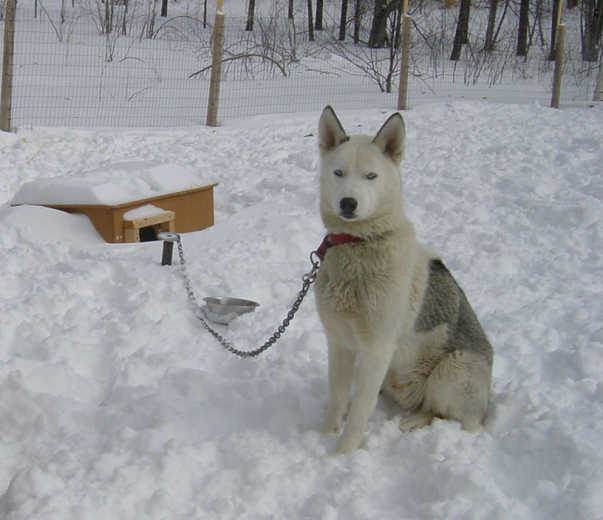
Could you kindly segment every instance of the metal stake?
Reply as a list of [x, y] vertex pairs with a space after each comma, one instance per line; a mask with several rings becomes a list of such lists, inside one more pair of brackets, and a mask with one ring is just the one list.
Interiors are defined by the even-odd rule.
[[157, 234], [157, 238], [163, 241], [162, 256], [162, 260], [161, 265], [172, 265], [172, 258], [174, 242], [178, 240], [179, 237], [177, 233], [166, 232], [162, 232]]

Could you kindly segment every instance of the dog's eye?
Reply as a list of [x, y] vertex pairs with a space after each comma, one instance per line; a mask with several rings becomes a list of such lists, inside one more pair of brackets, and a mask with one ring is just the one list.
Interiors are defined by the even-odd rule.
[[333, 171], [334, 175], [338, 177], [343, 177], [344, 175], [343, 171], [338, 169]]
[[373, 180], [377, 178], [379, 176], [374, 172], [370, 172], [366, 174], [366, 178], [369, 180]]

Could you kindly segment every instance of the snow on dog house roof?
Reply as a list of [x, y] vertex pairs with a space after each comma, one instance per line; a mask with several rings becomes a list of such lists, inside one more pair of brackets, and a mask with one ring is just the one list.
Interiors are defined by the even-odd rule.
[[[11, 201], [11, 205], [41, 205], [70, 212], [86, 214], [92, 221], [96, 229], [107, 242], [125, 242], [124, 214], [142, 206], [151, 204], [157, 208], [157, 217], [153, 220], [157, 230], [167, 229], [158, 225], [171, 221], [169, 229], [178, 232], [197, 231], [213, 225], [213, 184], [203, 185], [197, 172], [193, 169], [174, 164], [164, 164], [147, 161], [133, 161], [116, 163], [76, 175], [34, 180], [23, 185]], [[165, 211], [165, 218], [162, 222], [159, 212]]]

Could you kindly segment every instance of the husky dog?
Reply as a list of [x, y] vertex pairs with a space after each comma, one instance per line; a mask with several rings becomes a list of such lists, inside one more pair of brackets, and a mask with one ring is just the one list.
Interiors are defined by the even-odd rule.
[[413, 227], [404, 214], [399, 166], [403, 155], [405, 129], [402, 117], [397, 112], [387, 120], [375, 136], [348, 136], [331, 107], [326, 106], [319, 121], [320, 171], [320, 214], [328, 233], [318, 252], [323, 259], [317, 278], [315, 291], [318, 311], [328, 339], [329, 400], [324, 426], [326, 433], [338, 433], [347, 414], [347, 422], [338, 443], [337, 453], [350, 453], [359, 447], [380, 391], [412, 414], [401, 420], [400, 427], [404, 432], [429, 425], [434, 417], [458, 420], [466, 431], [480, 428], [488, 408], [493, 356], [492, 348], [465, 295], [441, 260], [416, 240]]

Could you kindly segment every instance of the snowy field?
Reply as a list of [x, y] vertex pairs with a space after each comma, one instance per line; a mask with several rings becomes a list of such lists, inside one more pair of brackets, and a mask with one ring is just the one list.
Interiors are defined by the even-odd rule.
[[[208, 519], [601, 519], [603, 508], [603, 382], [602, 276], [603, 106], [554, 110], [534, 104], [518, 105], [438, 101], [404, 113], [408, 136], [403, 172], [407, 210], [421, 239], [439, 251], [467, 293], [496, 351], [491, 408], [483, 431], [469, 435], [455, 423], [437, 420], [432, 427], [408, 434], [398, 431], [399, 412], [380, 402], [361, 449], [350, 456], [330, 457], [337, 439], [319, 434], [327, 389], [326, 343], [311, 294], [280, 342], [257, 360], [240, 360], [226, 352], [202, 330], [187, 299], [178, 267], [160, 266], [160, 242], [111, 246], [102, 241], [86, 218], [34, 206], [10, 207], [9, 203], [25, 181], [77, 174], [118, 161], [145, 160], [174, 163], [194, 169], [201, 185], [216, 181], [216, 226], [182, 236], [189, 270], [198, 296], [227, 294], [257, 300], [262, 306], [223, 329], [239, 348], [261, 345], [285, 314], [309, 268], [308, 253], [320, 243], [324, 232], [318, 215], [316, 127], [319, 113], [253, 117], [215, 128], [117, 130], [25, 129], [13, 134], [0, 133], [0, 259], [3, 285], [0, 303], [0, 517], [4, 520]], [[349, 132], [374, 133], [390, 112], [358, 109], [339, 113]]]

